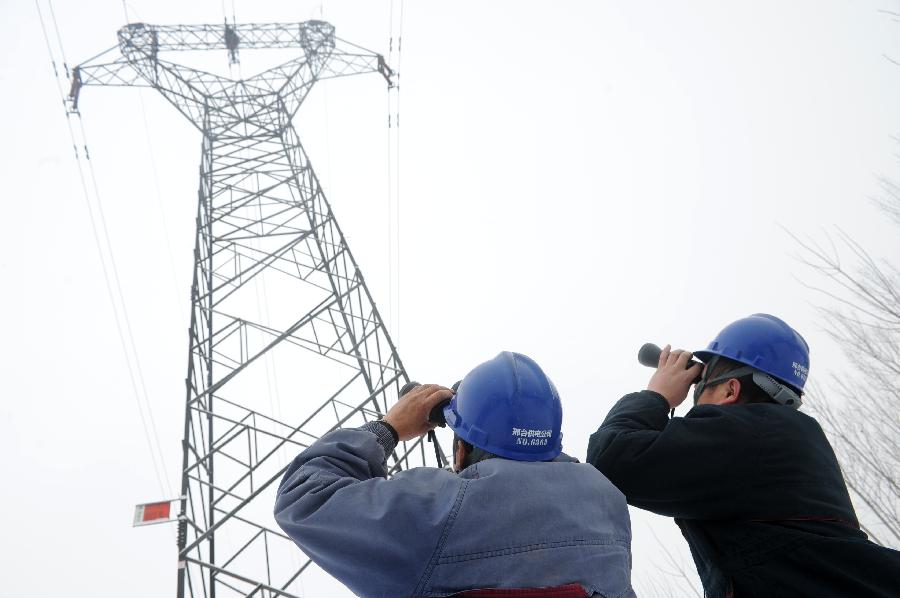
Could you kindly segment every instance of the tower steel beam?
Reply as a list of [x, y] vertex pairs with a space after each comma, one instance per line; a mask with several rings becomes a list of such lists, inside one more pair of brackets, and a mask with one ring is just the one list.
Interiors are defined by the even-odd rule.
[[[156, 89], [202, 133], [188, 352], [178, 544], [177, 596], [297, 596], [297, 587], [311, 563], [276, 526], [272, 514], [275, 489], [292, 456], [324, 433], [342, 426], [355, 426], [384, 414], [409, 378], [293, 125], [293, 117], [317, 80], [378, 72], [391, 84], [393, 74], [380, 56], [335, 37], [333, 26], [322, 21], [282, 24], [156, 26], [132, 22], [118, 31], [118, 45], [74, 68], [69, 108], [75, 112], [84, 86], [141, 86]], [[295, 57], [246, 80], [237, 80], [177, 64], [171, 56], [177, 52], [227, 50], [233, 62], [241, 49], [296, 49]], [[425, 447], [421, 439], [399, 445], [387, 464], [391, 473], [427, 462]]]

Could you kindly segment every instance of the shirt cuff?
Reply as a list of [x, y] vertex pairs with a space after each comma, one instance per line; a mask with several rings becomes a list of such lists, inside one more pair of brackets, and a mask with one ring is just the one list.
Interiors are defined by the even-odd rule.
[[397, 444], [399, 438], [397, 433], [391, 425], [382, 421], [371, 421], [363, 425], [358, 429], [372, 432], [376, 437], [377, 441], [381, 446], [385, 453], [385, 458], [393, 452]]

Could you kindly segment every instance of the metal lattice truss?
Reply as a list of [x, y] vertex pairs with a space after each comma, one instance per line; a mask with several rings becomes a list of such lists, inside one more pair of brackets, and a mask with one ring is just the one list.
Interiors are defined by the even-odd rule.
[[[178, 596], [296, 596], [310, 562], [277, 527], [272, 516], [275, 488], [291, 458], [319, 436], [338, 427], [359, 425], [384, 413], [408, 377], [291, 122], [294, 114], [316, 80], [373, 72], [392, 77], [381, 56], [335, 39], [333, 26], [320, 20], [293, 24], [168, 26], [130, 24], [118, 31], [120, 57], [108, 60], [109, 50], [74, 69], [71, 104], [75, 111], [81, 88], [92, 85], [148, 86], [156, 89], [199, 129], [203, 136], [193, 280], [179, 534]], [[165, 52], [225, 49], [235, 58], [238, 48], [284, 48], [300, 50], [298, 57], [241, 82], [163, 60]], [[426, 463], [426, 448], [421, 440], [401, 444], [389, 461], [391, 472]]]

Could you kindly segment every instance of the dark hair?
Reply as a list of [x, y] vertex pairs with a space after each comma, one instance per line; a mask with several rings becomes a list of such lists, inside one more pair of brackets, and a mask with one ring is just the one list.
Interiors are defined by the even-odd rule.
[[[736, 378], [741, 382], [741, 387], [737, 404], [766, 403], [776, 404], [776, 402], [753, 382], [751, 374], [745, 374]], [[730, 372], [747, 366], [746, 365], [731, 359], [719, 356], [713, 369], [706, 378], [710, 380], [724, 376]]]
[[454, 433], [453, 448], [453, 458], [455, 464], [458, 443], [461, 442], [467, 453], [462, 465], [461, 469], [464, 469], [478, 462], [497, 457], [497, 456], [469, 443]]

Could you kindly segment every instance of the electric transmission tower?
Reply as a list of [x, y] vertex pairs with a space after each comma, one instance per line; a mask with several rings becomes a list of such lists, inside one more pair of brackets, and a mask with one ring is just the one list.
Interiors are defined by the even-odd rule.
[[[311, 562], [277, 527], [272, 516], [275, 489], [291, 457], [323, 434], [338, 427], [357, 426], [384, 413], [408, 379], [397, 352], [303, 148], [292, 118], [317, 80], [378, 72], [390, 82], [393, 74], [382, 57], [335, 37], [334, 26], [322, 21], [285, 24], [155, 26], [132, 22], [118, 31], [118, 45], [74, 68], [69, 107], [75, 112], [83, 86], [142, 86], [156, 89], [203, 134], [194, 256], [178, 530], [177, 596], [298, 596], [299, 579]], [[227, 50], [232, 64], [243, 50], [273, 48], [290, 49], [293, 59], [245, 80], [236, 80], [185, 66], [169, 60], [175, 52]], [[420, 440], [401, 444], [389, 459], [390, 472], [424, 464], [431, 453]]]

